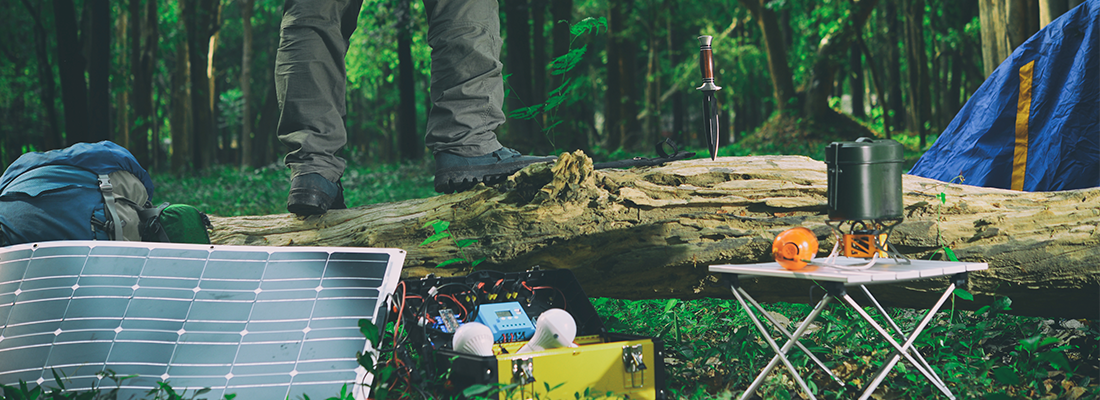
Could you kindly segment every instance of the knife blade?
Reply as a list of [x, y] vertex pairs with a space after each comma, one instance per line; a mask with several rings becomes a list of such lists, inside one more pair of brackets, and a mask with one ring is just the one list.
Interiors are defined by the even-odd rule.
[[707, 138], [712, 161], [716, 159], [719, 143], [719, 109], [714, 92], [723, 89], [715, 84], [712, 45], [712, 36], [704, 35], [698, 37], [700, 45], [700, 68], [703, 79], [702, 85], [696, 88], [704, 93], [703, 103], [704, 133]]

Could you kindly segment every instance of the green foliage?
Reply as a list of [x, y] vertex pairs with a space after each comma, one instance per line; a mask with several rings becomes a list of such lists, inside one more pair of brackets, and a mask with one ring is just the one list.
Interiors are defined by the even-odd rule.
[[[509, 113], [507, 117], [512, 118], [530, 120], [544, 114], [547, 125], [541, 130], [549, 139], [552, 135], [552, 131], [563, 122], [557, 115], [556, 110], [569, 99], [576, 99], [576, 92], [579, 88], [578, 82], [581, 81], [569, 78], [556, 88], [548, 92], [548, 97], [544, 102], [530, 106], [516, 109]], [[575, 42], [583, 35], [591, 33], [599, 34], [601, 30], [607, 31], [608, 27], [607, 19], [603, 17], [596, 18], [588, 17], [570, 26], [570, 32], [573, 36], [569, 44], [570, 50], [565, 54], [559, 56], [550, 63], [549, 68], [553, 76], [564, 75], [574, 70], [583, 59], [588, 50], [588, 46], [573, 47]]]
[[449, 238], [454, 246], [458, 249], [459, 257], [448, 259], [435, 266], [439, 268], [450, 265], [463, 262], [469, 264], [471, 269], [475, 267], [486, 260], [486, 258], [473, 259], [469, 257], [464, 249], [478, 242], [476, 239], [466, 239], [458, 240], [454, 238], [448, 230], [451, 222], [439, 220], [433, 220], [426, 223], [423, 228], [431, 227], [434, 233], [417, 246], [422, 247], [441, 240]]
[[[286, 198], [289, 188], [289, 170], [273, 166], [248, 171], [226, 166], [214, 168], [204, 175], [175, 176], [168, 173], [151, 173], [155, 185], [154, 202], [167, 202], [175, 204], [189, 204], [208, 214], [223, 216], [262, 215], [286, 213]], [[425, 161], [373, 167], [355, 166], [353, 157], [342, 179], [345, 190], [345, 200], [349, 207], [427, 197], [435, 195], [430, 167]]]

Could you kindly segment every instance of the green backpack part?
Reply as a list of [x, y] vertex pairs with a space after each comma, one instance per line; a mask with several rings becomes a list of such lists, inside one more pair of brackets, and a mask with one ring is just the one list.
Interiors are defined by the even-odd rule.
[[174, 204], [164, 207], [157, 219], [165, 235], [167, 240], [159, 240], [175, 243], [204, 244], [211, 244], [207, 231], [213, 228], [208, 216], [192, 206], [184, 204]]

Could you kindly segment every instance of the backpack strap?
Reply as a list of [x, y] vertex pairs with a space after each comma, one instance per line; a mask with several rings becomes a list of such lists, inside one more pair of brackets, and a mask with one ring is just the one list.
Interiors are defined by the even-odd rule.
[[110, 227], [107, 233], [111, 233], [111, 228], [113, 228], [112, 240], [123, 240], [124, 237], [122, 224], [115, 208], [115, 198], [113, 194], [113, 187], [107, 174], [102, 174], [98, 176], [99, 189], [104, 200], [104, 209], [107, 223]]
[[140, 209], [138, 213], [141, 224], [141, 235], [143, 241], [158, 242], [170, 242], [170, 239], [160, 222], [160, 217], [162, 213], [170, 204], [165, 202], [154, 208], [147, 202], [145, 208]]

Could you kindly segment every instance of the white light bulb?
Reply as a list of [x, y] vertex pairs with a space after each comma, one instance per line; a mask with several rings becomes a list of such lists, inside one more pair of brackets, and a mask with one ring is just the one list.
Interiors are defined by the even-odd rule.
[[536, 324], [536, 330], [530, 341], [521, 348], [517, 353], [533, 352], [562, 347], [578, 347], [573, 342], [577, 330], [576, 323], [572, 316], [564, 310], [555, 308], [543, 312], [538, 318]]
[[474, 322], [470, 322], [459, 327], [453, 337], [452, 344], [454, 351], [481, 356], [493, 356], [492, 346], [493, 344], [493, 335], [490, 328], [480, 323]]

